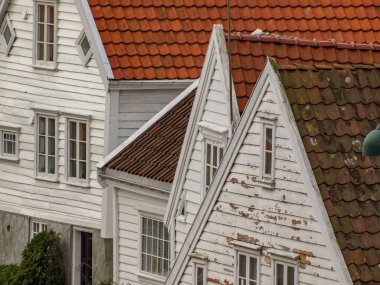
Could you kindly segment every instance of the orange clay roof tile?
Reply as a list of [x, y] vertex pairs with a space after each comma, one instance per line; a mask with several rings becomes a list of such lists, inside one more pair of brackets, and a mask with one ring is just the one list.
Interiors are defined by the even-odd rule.
[[[138, 45], [142, 43], [149, 45], [148, 50], [160, 51], [159, 45], [167, 44], [171, 52], [164, 49], [165, 54], [173, 56], [181, 55], [186, 57], [190, 54], [203, 60], [206, 51], [206, 47], [213, 25], [217, 23], [227, 25], [226, 3], [222, 1], [209, 0], [205, 1], [159, 0], [155, 1], [129, 0], [88, 0], [89, 4], [103, 43], [108, 56], [128, 57], [134, 55], [129, 53], [127, 48], [121, 49], [118, 44], [127, 44], [132, 43]], [[233, 32], [252, 33], [256, 28], [273, 33], [322, 40], [335, 39], [339, 42], [353, 42], [380, 43], [380, 2], [376, 0], [260, 0], [249, 1], [239, 0], [231, 0], [231, 26]], [[144, 79], [144, 69], [150, 66], [123, 66], [128, 69], [128, 79], [138, 78]], [[183, 79], [179, 74], [193, 78], [199, 78], [202, 65], [198, 65], [187, 72], [177, 72], [176, 78]], [[114, 60], [110, 61], [114, 74], [120, 66], [113, 66]], [[173, 63], [178, 61], [172, 59], [173, 65], [164, 68], [178, 68]], [[157, 73], [164, 79], [165, 69]], [[117, 71], [118, 79], [127, 79], [119, 76], [121, 71]], [[170, 69], [170, 78], [174, 74]]]

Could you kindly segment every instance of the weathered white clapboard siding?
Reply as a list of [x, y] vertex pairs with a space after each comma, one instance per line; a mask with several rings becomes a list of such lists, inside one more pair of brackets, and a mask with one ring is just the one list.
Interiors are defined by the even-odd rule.
[[119, 97], [119, 108], [118, 121], [119, 127], [118, 144], [123, 142], [145, 123], [150, 119], [171, 101], [183, 91], [183, 89], [163, 89], [159, 90], [155, 89], [144, 89], [146, 90], [137, 89], [135, 90], [131, 90], [121, 91]]
[[[180, 250], [184, 240], [197, 213], [201, 204], [202, 194], [201, 183], [203, 168], [202, 163], [202, 159], [204, 148], [203, 146], [204, 142], [200, 131], [198, 131], [196, 139], [192, 152], [190, 162], [186, 171], [186, 176], [182, 191], [185, 193], [186, 205], [186, 221], [176, 219], [175, 232], [176, 230], [175, 250], [177, 254]], [[228, 128], [230, 127], [229, 106], [227, 91], [225, 84], [222, 80], [222, 70], [220, 62], [215, 61], [215, 66], [211, 69], [213, 73], [210, 85], [206, 90], [206, 94], [201, 95], [206, 97], [205, 105], [202, 111], [201, 121]]]
[[[301, 254], [301, 263], [299, 267], [299, 284], [321, 285], [328, 284], [339, 284], [338, 275], [333, 267], [333, 257], [327, 246], [329, 242], [327, 237], [321, 233], [322, 224], [316, 220], [318, 209], [313, 208], [299, 165], [295, 158], [292, 142], [287, 131], [274, 93], [270, 89], [266, 92], [258, 111], [278, 115], [276, 135], [275, 189], [271, 190], [265, 189], [255, 183], [256, 179], [260, 174], [260, 157], [261, 123], [256, 117], [251, 124], [250, 128], [216, 203], [194, 251], [208, 256], [208, 278], [222, 282], [216, 284], [224, 284], [225, 280], [234, 284], [235, 249], [230, 242], [234, 239], [246, 241], [250, 238], [257, 245], [263, 246], [263, 254], [259, 256], [261, 264], [260, 270], [261, 284], [273, 284], [273, 276], [272, 257], [267, 253], [266, 248], [272, 248], [286, 252], [297, 252]], [[179, 284], [192, 284], [193, 265], [189, 262]]]
[[[0, 125], [7, 123], [17, 124], [21, 127], [19, 141], [19, 163], [0, 162], [0, 208], [5, 211], [15, 212], [39, 218], [96, 228], [100, 228], [102, 191], [96, 180], [96, 165], [104, 155], [105, 90], [94, 59], [90, 60], [87, 67], [83, 67], [75, 45], [75, 41], [83, 28], [74, 0], [63, 0], [58, 2], [58, 62], [56, 71], [32, 68], [33, 8], [33, 1], [12, 0], [7, 11], [16, 33], [16, 39], [8, 57], [0, 52]], [[87, 115], [91, 117], [90, 126], [90, 187], [86, 188], [74, 186], [65, 183], [65, 145], [66, 133], [65, 118], [60, 115], [58, 129], [58, 176], [59, 182], [50, 182], [34, 179], [34, 167], [35, 131], [32, 123], [33, 113], [32, 108], [47, 109], [52, 109], [71, 114]], [[24, 21], [22, 14], [26, 8], [28, 12], [28, 18]]]
[[[144, 207], [149, 207], [155, 209], [160, 208], [163, 212], [167, 204], [168, 194], [156, 193], [154, 197], [150, 196], [151, 190], [140, 188], [136, 186], [131, 186], [134, 192], [127, 191], [127, 189], [122, 189], [116, 188], [117, 194], [118, 215], [117, 228], [118, 236], [116, 240], [118, 244], [118, 263], [116, 263], [118, 267], [119, 277], [118, 284], [147, 284], [139, 278], [137, 273], [138, 273], [140, 269], [138, 264], [139, 256], [139, 252], [140, 212], [143, 211]], [[137, 189], [137, 193], [141, 191], [141, 194], [136, 194]], [[157, 217], [164, 216], [158, 214]]]

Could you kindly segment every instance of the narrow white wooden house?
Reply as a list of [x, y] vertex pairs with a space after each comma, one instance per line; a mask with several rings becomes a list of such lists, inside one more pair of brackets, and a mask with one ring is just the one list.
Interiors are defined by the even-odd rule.
[[197, 91], [198, 80], [191, 85], [117, 148], [98, 164], [98, 180], [105, 190], [113, 193], [113, 222], [114, 281], [118, 284], [163, 284], [169, 272], [171, 262], [170, 249], [171, 238], [163, 222], [163, 218], [176, 169], [195, 95]]
[[361, 155], [361, 144], [366, 134], [376, 126], [379, 105], [380, 71], [374, 64], [356, 66], [302, 65], [278, 65], [271, 58], [266, 64], [238, 126], [225, 152], [223, 159], [186, 237], [165, 284], [287, 284], [376, 284], [380, 281], [379, 258], [379, 237], [380, 233], [378, 204], [379, 178], [378, 159], [372, 160]]

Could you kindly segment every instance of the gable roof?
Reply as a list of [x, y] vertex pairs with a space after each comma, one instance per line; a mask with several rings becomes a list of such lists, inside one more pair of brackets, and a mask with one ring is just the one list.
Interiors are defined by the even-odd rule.
[[137, 134], [127, 140], [112, 153], [105, 158], [104, 162], [99, 163], [98, 168], [106, 167], [115, 170], [152, 179], [163, 182], [171, 183], [174, 177], [178, 160], [182, 146], [196, 91], [198, 82], [195, 82], [154, 117], [143, 126], [139, 130]]
[[279, 65], [286, 65], [293, 64], [309, 66], [310, 65], [336, 65], [369, 64], [380, 63], [380, 44], [339, 43], [334, 40], [325, 41], [321, 41], [262, 33], [258, 35], [232, 35], [231, 39], [232, 69], [234, 84], [240, 111], [243, 111], [246, 104], [255, 84], [268, 56], [274, 58]]
[[[214, 24], [226, 24], [227, 16], [226, 1], [204, 0], [195, 1], [157, 0], [88, 0], [98, 30], [109, 60], [115, 79], [132, 79], [136, 80], [165, 79], [194, 79], [199, 77], [211, 32]], [[380, 43], [380, 3], [376, 0], [303, 0], [297, 1], [277, 0], [257, 0], [251, 1], [231, 0], [231, 27], [233, 32], [239, 32], [249, 34], [258, 28], [273, 33], [321, 40], [334, 39], [339, 42]]]
[[375, 128], [380, 118], [380, 69], [370, 66], [340, 68], [324, 67], [303, 69], [293, 66], [279, 67], [281, 77], [301, 136], [335, 234], [352, 279], [355, 284], [380, 284], [380, 158], [363, 157], [361, 153], [362, 144], [366, 135]]

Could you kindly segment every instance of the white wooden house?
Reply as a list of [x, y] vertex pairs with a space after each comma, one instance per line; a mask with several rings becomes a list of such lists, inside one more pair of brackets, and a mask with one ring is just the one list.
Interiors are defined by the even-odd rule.
[[[268, 59], [235, 132], [225, 152], [219, 168], [184, 239], [182, 247], [167, 279], [166, 284], [345, 284], [376, 284], [379, 280], [379, 226], [378, 198], [374, 198], [379, 189], [379, 176], [378, 159], [372, 160], [361, 156], [361, 144], [366, 134], [374, 128], [379, 117], [377, 112], [378, 104], [377, 93], [380, 87], [380, 70], [372, 64], [359, 66], [297, 65], [277, 65], [273, 59]], [[355, 112], [355, 106], [363, 106], [363, 113]]]

